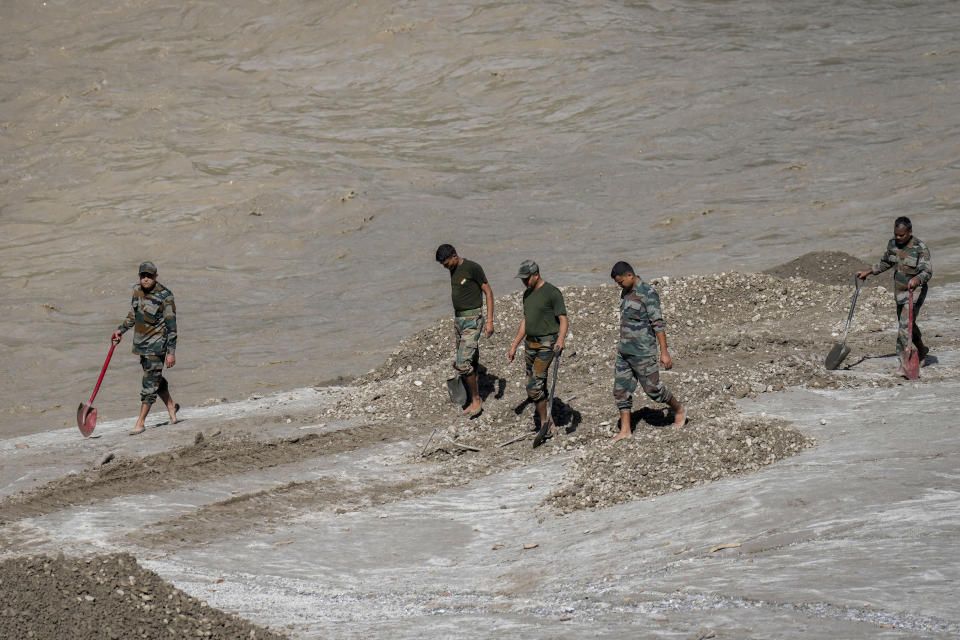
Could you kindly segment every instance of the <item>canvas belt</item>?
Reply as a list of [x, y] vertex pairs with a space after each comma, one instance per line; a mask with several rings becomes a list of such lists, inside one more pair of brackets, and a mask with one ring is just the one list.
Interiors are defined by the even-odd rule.
[[536, 342], [540, 343], [545, 342], [551, 342], [555, 341], [558, 336], [558, 333], [550, 333], [552, 334], [539, 335], [541, 336], [527, 335], [526, 340], [530, 342]]

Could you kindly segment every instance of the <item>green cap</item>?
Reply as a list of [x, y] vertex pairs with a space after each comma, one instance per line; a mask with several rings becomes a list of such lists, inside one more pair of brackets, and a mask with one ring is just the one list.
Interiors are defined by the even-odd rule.
[[152, 276], [156, 276], [157, 272], [156, 266], [151, 261], [147, 261], [140, 264], [138, 274], [142, 274], [146, 273]]

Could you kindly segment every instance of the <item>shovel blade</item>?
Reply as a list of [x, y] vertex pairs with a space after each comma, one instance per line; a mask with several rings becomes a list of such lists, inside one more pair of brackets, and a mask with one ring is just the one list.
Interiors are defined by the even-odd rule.
[[828, 370], [836, 370], [850, 352], [850, 348], [845, 345], [834, 343], [833, 347], [826, 357], [825, 360], [825, 368]]
[[917, 349], [911, 345], [905, 350], [903, 363], [902, 367], [903, 373], [907, 379], [914, 380], [918, 379], [920, 366]]
[[77, 424], [80, 431], [84, 437], [89, 437], [92, 433], [96, 425], [97, 414], [97, 410], [87, 403], [81, 403], [78, 408], [77, 415]]
[[452, 402], [462, 408], [466, 403], [467, 397], [467, 393], [462, 380], [461, 376], [456, 376], [446, 381], [448, 393]]

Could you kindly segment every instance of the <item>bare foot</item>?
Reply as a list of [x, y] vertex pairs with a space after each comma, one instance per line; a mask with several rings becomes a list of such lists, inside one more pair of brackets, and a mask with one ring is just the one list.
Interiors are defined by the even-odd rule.
[[179, 404], [174, 403], [173, 406], [167, 405], [168, 412], [169, 416], [169, 424], [177, 424], [177, 419], [176, 414], [180, 407]]
[[130, 431], [128, 435], [138, 435], [144, 432], [145, 430], [145, 426], [141, 424], [135, 426], [135, 428], [131, 431]]
[[675, 412], [675, 418], [672, 426], [679, 427], [686, 425], [686, 413], [685, 408], [681, 407], [680, 409]]
[[632, 439], [632, 432], [625, 432], [621, 431], [616, 435], [612, 439], [612, 441], [617, 441], [623, 439]]
[[479, 413], [482, 409], [482, 403], [478, 401], [470, 404], [463, 410], [463, 414], [472, 415]]

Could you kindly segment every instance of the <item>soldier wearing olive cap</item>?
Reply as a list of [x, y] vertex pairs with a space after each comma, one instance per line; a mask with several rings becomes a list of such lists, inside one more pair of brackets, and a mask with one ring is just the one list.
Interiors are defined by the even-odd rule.
[[141, 410], [135, 426], [130, 435], [143, 433], [147, 415], [158, 396], [164, 401], [172, 424], [176, 423], [176, 412], [179, 407], [171, 397], [167, 381], [162, 375], [164, 366], [171, 369], [176, 363], [175, 353], [177, 344], [176, 308], [172, 291], [157, 281], [157, 267], [151, 262], [142, 262], [139, 267], [140, 283], [134, 287], [131, 302], [131, 309], [124, 320], [110, 337], [117, 344], [128, 329], [134, 328], [133, 353], [139, 355], [143, 371], [141, 395]]
[[[568, 329], [568, 319], [563, 296], [559, 289], [542, 278], [537, 263], [531, 260], [524, 260], [515, 277], [521, 279], [526, 289], [523, 294], [523, 318], [508, 353], [508, 361], [513, 362], [519, 343], [523, 342], [527, 377], [526, 389], [529, 400], [535, 403], [542, 426], [547, 418], [547, 372], [552, 361], [563, 350]], [[555, 434], [555, 426], [551, 424], [549, 434]]]

